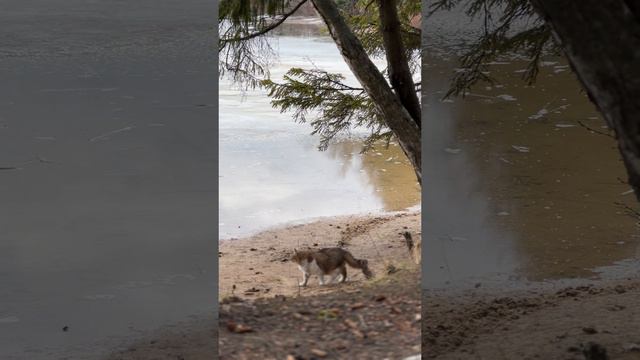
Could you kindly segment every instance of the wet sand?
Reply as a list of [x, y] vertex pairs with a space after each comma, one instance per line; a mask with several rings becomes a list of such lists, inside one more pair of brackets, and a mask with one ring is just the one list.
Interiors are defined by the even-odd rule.
[[626, 264], [625, 275], [613, 277], [603, 280], [582, 280], [519, 284], [515, 288], [504, 287], [504, 283], [477, 283], [475, 288], [466, 290], [423, 290], [424, 319], [422, 333], [424, 358], [432, 359], [576, 359], [606, 359], [597, 355], [605, 351], [609, 359], [638, 359], [640, 355], [640, 314], [637, 307], [637, 300], [640, 295], [640, 284], [636, 275], [640, 262]]
[[215, 252], [217, 227], [212, 217], [217, 207], [215, 180], [217, 169], [216, 81], [213, 53], [215, 3], [208, 1], [140, 1], [134, 2], [90, 1], [37, 1], [4, 1], [0, 20], [3, 24], [0, 45], [0, 167], [12, 167], [0, 172], [0, 284], [0, 356], [4, 359], [86, 359], [99, 358], [124, 341], [134, 341], [148, 331], [196, 316], [210, 315], [215, 301]]

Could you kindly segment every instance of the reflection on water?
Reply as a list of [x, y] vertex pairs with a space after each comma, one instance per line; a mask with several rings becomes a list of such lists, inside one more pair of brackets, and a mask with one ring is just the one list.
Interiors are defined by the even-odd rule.
[[408, 160], [398, 145], [393, 143], [386, 148], [385, 144], [381, 144], [361, 155], [362, 141], [349, 140], [336, 143], [327, 150], [328, 154], [337, 161], [342, 160], [341, 175], [346, 176], [351, 168], [357, 169], [366, 175], [363, 179], [370, 188], [374, 189], [385, 211], [400, 211], [420, 203], [420, 188], [416, 180], [415, 173]]
[[[394, 211], [417, 205], [420, 200], [420, 189], [408, 161], [398, 146], [393, 144], [388, 149], [381, 145], [364, 154], [359, 153], [362, 148], [361, 133], [355, 129], [352, 135], [340, 140], [326, 151], [318, 151], [319, 138], [310, 136], [311, 128], [307, 125], [294, 123], [289, 113], [282, 114], [272, 108], [265, 93], [259, 90], [242, 93], [235, 90], [227, 80], [220, 80], [220, 132], [219, 225], [221, 238], [236, 237], [279, 224], [324, 216], [331, 216], [376, 211]], [[340, 72], [347, 76], [347, 82], [352, 84], [356, 82], [332, 41], [325, 36], [290, 36], [299, 34], [308, 35], [309, 26], [297, 24], [288, 26], [287, 36], [276, 36], [275, 47], [278, 53], [278, 62], [271, 70], [271, 77], [278, 80], [292, 66], [309, 68], [315, 66], [333, 72]], [[319, 28], [313, 23], [311, 28]]]
[[[501, 82], [496, 86], [477, 85], [468, 97], [440, 101], [448, 86], [447, 82], [456, 63], [439, 57], [427, 57], [423, 65], [424, 77], [433, 80], [426, 85], [427, 119], [433, 122], [441, 122], [439, 133], [443, 138], [425, 156], [431, 177], [443, 187], [443, 192], [458, 193], [457, 200], [429, 204], [434, 195], [425, 197], [425, 206], [431, 209], [427, 214], [449, 223], [449, 227], [436, 225], [437, 232], [431, 243], [433, 268], [429, 276], [432, 283], [497, 272], [521, 275], [530, 280], [584, 276], [591, 276], [594, 268], [637, 256], [640, 243], [636, 220], [626, 214], [622, 206], [635, 204], [634, 196], [620, 179], [627, 178], [613, 138], [590, 131], [586, 127], [605, 132], [604, 124], [567, 66], [557, 59], [545, 62], [537, 83], [529, 88], [520, 78], [526, 64], [519, 60], [492, 65], [491, 71]], [[449, 182], [443, 180], [447, 175], [455, 179]]]
[[504, 88], [485, 88], [478, 92], [478, 96], [468, 99], [458, 113], [461, 120], [457, 140], [471, 151], [471, 157], [484, 177], [494, 205], [495, 222], [517, 233], [516, 251], [519, 256], [523, 273], [534, 279], [557, 277], [590, 275], [590, 269], [634, 256], [638, 245], [636, 221], [625, 213], [618, 203], [634, 205], [634, 198], [627, 185], [621, 182], [626, 176], [613, 139], [588, 130], [585, 126], [602, 131], [603, 122], [565, 64], [549, 62], [544, 68], [539, 83], [533, 87], [525, 88], [518, 80], [522, 64], [498, 65], [495, 70], [504, 81]]

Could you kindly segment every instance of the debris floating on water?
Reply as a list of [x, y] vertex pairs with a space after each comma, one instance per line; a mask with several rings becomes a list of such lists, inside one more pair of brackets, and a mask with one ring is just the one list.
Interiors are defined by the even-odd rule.
[[510, 95], [506, 94], [502, 94], [495, 97], [507, 101], [515, 101], [518, 100], [514, 97]]
[[522, 146], [512, 145], [512, 148], [518, 151], [519, 152], [526, 153], [530, 152], [530, 148], [525, 146]]

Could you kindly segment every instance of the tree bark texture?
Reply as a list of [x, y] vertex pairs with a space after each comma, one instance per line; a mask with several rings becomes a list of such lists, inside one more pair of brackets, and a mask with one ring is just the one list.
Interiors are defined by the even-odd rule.
[[640, 202], [640, 0], [530, 0], [540, 15], [552, 29], [555, 37], [562, 45], [571, 65], [589, 96], [601, 113], [609, 126], [615, 131], [619, 149], [628, 173], [629, 182], [634, 190], [636, 197]]
[[333, 0], [313, 0], [314, 6], [325, 22], [333, 39], [347, 64], [362, 86], [384, 116], [387, 125], [397, 138], [401, 147], [414, 168], [418, 180], [421, 184], [421, 135], [420, 128], [407, 109], [403, 105], [391, 88], [384, 77], [368, 56], [361, 43], [346, 23]]
[[389, 72], [389, 79], [392, 86], [404, 107], [408, 110], [415, 122], [421, 127], [421, 108], [419, 100], [415, 90], [415, 86], [409, 66], [405, 47], [402, 40], [401, 25], [398, 15], [396, 0], [378, 0], [378, 5], [380, 17], [381, 30]]

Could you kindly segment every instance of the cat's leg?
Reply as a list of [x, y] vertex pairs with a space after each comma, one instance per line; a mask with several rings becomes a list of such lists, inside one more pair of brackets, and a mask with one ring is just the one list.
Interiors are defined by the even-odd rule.
[[329, 282], [331, 284], [335, 282], [337, 278], [340, 274], [340, 269], [335, 269], [331, 274], [331, 278]]
[[325, 285], [324, 278], [324, 274], [318, 274], [319, 284], [321, 285]]
[[305, 272], [303, 272], [303, 281], [299, 283], [299, 286], [306, 287], [309, 277], [309, 273]]
[[340, 268], [340, 274], [341, 276], [340, 283], [344, 283], [346, 281], [347, 275], [347, 270], [346, 265], [343, 264]]

